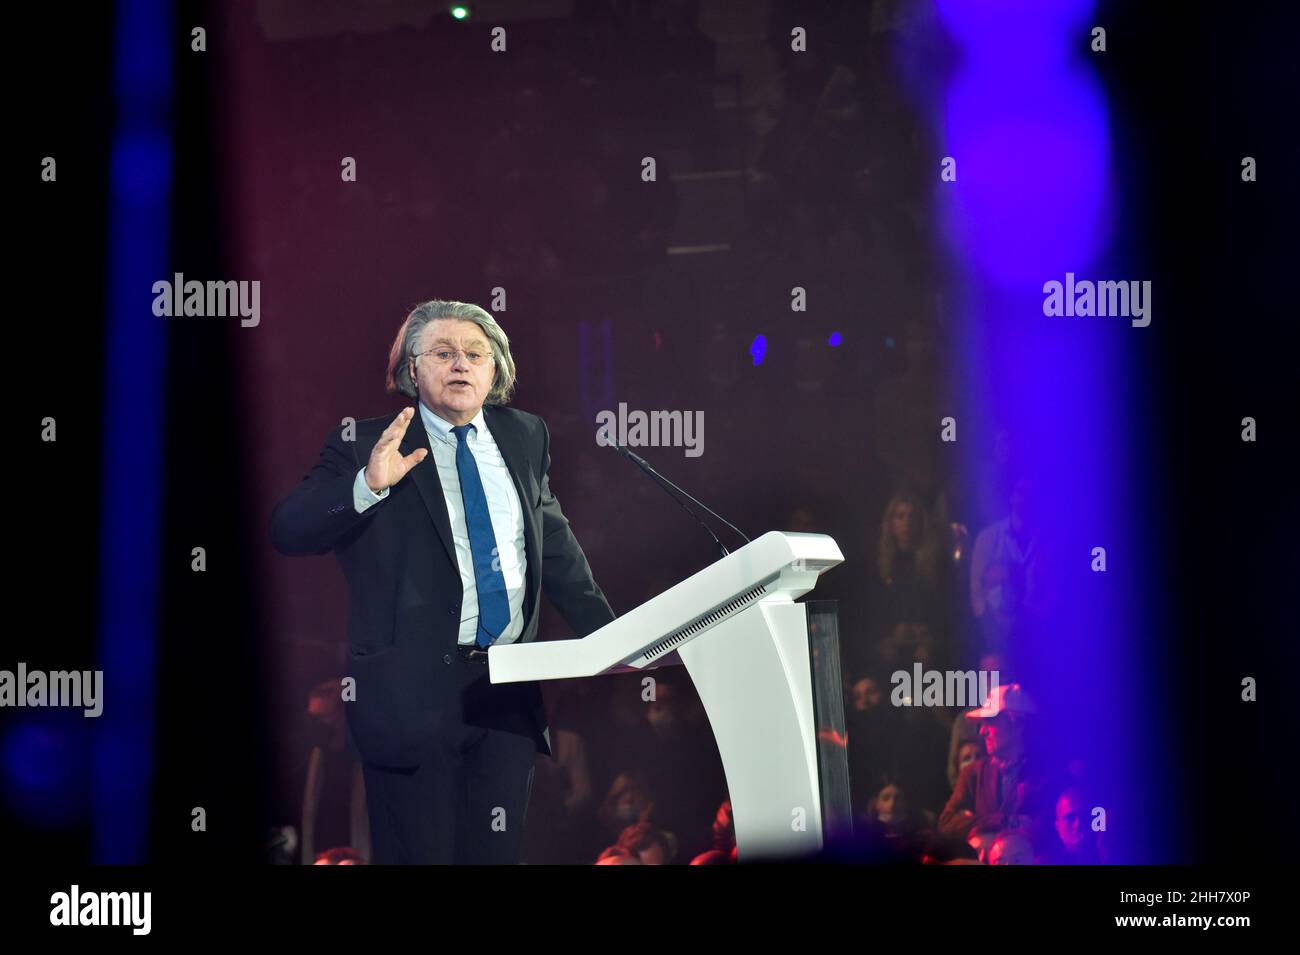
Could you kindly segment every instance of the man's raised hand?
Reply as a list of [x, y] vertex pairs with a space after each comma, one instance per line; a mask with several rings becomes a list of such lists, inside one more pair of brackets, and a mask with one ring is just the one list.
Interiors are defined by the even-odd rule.
[[414, 415], [414, 406], [403, 409], [383, 432], [372, 450], [364, 475], [367, 486], [375, 493], [379, 493], [401, 481], [404, 476], [427, 456], [428, 448], [418, 448], [409, 455], [403, 456], [400, 451], [400, 444]]

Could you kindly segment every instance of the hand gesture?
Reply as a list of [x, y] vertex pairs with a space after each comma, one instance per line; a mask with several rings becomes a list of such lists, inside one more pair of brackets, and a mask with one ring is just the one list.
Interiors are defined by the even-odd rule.
[[409, 455], [403, 456], [400, 451], [401, 442], [415, 413], [413, 406], [403, 409], [385, 430], [374, 446], [365, 470], [364, 478], [367, 485], [373, 492], [379, 493], [401, 481], [406, 474], [423, 460], [429, 452], [427, 448], [418, 448]]

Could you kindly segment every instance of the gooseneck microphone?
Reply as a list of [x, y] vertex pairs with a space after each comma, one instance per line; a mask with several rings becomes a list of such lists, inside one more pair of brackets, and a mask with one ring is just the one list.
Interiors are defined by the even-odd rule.
[[658, 473], [643, 458], [621, 445], [613, 442], [612, 446], [631, 461], [641, 470], [653, 479], [677, 503], [709, 533], [721, 551], [722, 556], [727, 556], [729, 552], [709, 525], [702, 520], [681, 498], [682, 496], [699, 507], [714, 518], [732, 530], [748, 543], [750, 539], [736, 527], [681, 488]]

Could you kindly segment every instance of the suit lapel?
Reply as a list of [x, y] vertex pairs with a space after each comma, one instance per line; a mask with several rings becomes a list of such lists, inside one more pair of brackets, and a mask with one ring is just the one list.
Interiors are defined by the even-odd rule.
[[[529, 611], [535, 598], [534, 587], [535, 572], [541, 572], [533, 516], [533, 500], [521, 478], [529, 463], [517, 429], [510, 426], [511, 422], [495, 406], [484, 406], [485, 421], [510, 473], [520, 501], [525, 541], [525, 555], [527, 562], [527, 593], [530, 600]], [[525, 613], [525, 627], [528, 622], [528, 613]]]
[[415, 484], [437, 531], [446, 553], [454, 569], [459, 569], [454, 547], [445, 497], [418, 403], [415, 403], [413, 419], [407, 428], [399, 449], [403, 455], [409, 455], [419, 448], [424, 448], [428, 453], [425, 459], [407, 475]]

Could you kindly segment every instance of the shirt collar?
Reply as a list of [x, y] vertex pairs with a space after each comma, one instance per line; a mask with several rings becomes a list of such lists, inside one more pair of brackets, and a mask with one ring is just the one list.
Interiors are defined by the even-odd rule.
[[[420, 401], [419, 406], [420, 414], [424, 425], [431, 438], [454, 444], [455, 440], [451, 432], [453, 425], [431, 411]], [[483, 410], [481, 406], [475, 417], [471, 422], [474, 426], [476, 436], [483, 436], [487, 430]]]

